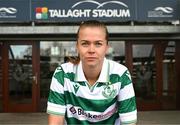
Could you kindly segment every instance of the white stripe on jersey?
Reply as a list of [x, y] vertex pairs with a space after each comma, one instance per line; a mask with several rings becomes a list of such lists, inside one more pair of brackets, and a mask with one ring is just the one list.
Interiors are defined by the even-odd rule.
[[[98, 87], [97, 88], [95, 84], [95, 88], [92, 92], [91, 89], [88, 88], [90, 87], [78, 85], [79, 87], [78, 91], [75, 94], [74, 88], [74, 86], [72, 86], [77, 84], [73, 82], [66, 78], [65, 77], [65, 81], [64, 90], [70, 92], [74, 93], [74, 95], [78, 96], [79, 97], [86, 98], [94, 100], [100, 100], [107, 99], [107, 98], [103, 96], [102, 91], [104, 91], [104, 87], [103, 89], [104, 86]], [[118, 82], [111, 85], [115, 87], [114, 88], [116, 91], [117, 93], [116, 94], [117, 96], [120, 89], [120, 84], [122, 84]], [[100, 84], [104, 84], [105, 86], [105, 83], [97, 83]], [[97, 98], [94, 98], [95, 97]]]
[[52, 83], [54, 84], [51, 84], [50, 89], [55, 92], [62, 94], [64, 94], [64, 89], [62, 85], [58, 82], [56, 78], [53, 77], [52, 79]]
[[56, 104], [49, 102], [47, 104], [47, 111], [55, 112], [59, 114], [61, 113], [64, 114], [66, 110], [66, 106], [61, 106], [63, 105]]
[[128, 99], [132, 97], [134, 97], [135, 93], [134, 95], [134, 91], [131, 90], [133, 90], [133, 86], [132, 83], [128, 85], [127, 85], [122, 89], [120, 91], [119, 98], [118, 96], [118, 101], [122, 101]]
[[120, 114], [122, 113], [119, 114], [120, 116], [121, 121], [125, 122], [128, 121], [132, 121], [137, 119], [137, 115], [135, 114], [137, 114], [137, 110], [127, 113], [124, 113]]
[[75, 68], [74, 64], [70, 62], [66, 63], [61, 64], [62, 70], [63, 68], [64, 73], [68, 73], [75, 72], [76, 69]]
[[107, 60], [110, 62], [110, 68], [109, 66], [110, 70], [110, 73], [108, 74], [117, 74], [121, 77], [127, 69], [128, 68], [123, 65], [118, 63], [111, 60]]

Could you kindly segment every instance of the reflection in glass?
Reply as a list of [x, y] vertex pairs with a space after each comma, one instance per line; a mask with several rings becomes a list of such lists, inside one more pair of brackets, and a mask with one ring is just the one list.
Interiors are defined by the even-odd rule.
[[52, 41], [45, 41], [40, 43], [40, 60], [41, 71], [40, 75], [41, 85], [40, 84], [41, 92], [40, 91], [41, 95], [42, 98], [46, 98], [48, 97], [49, 87], [53, 73], [58, 65], [67, 61], [67, 57], [70, 57], [77, 56], [76, 50], [75, 49], [75, 45], [76, 43], [72, 41], [59, 42], [55, 41], [51, 42]]
[[2, 52], [1, 54], [2, 50], [1, 52], [2, 48], [0, 43], [0, 112], [2, 112], [3, 111], [2, 106], [3, 106], [2, 97]]
[[45, 111], [46, 109], [47, 100], [49, 92], [50, 85], [52, 76], [57, 66], [67, 61], [68, 59], [68, 57], [72, 57], [77, 56], [77, 53], [75, 48], [76, 44], [76, 42], [72, 41], [60, 41], [62, 42], [54, 41], [43, 41], [41, 42], [40, 43], [40, 70], [41, 68], [40, 75], [40, 89], [41, 105], [40, 109], [41, 111]]
[[162, 97], [163, 102], [162, 104], [163, 108], [164, 109], [175, 109], [176, 107], [176, 80], [175, 75], [176, 77], [175, 72], [175, 43], [174, 41], [170, 41], [164, 44], [163, 65], [163, 94], [162, 92], [163, 98]]
[[133, 77], [134, 86], [137, 98], [142, 100], [149, 101], [153, 99], [155, 97], [156, 93], [156, 86], [155, 79], [156, 75], [155, 71], [156, 67], [155, 62], [155, 50], [153, 45], [143, 45], [141, 44], [139, 45], [137, 44], [133, 45], [133, 73], [132, 77]]
[[32, 76], [32, 45], [10, 45], [9, 48], [9, 78], [9, 94], [11, 103], [19, 103], [23, 104], [25, 103], [29, 103], [33, 100], [31, 100], [32, 96], [32, 81], [33, 83]]
[[110, 41], [109, 43], [110, 47], [106, 55], [106, 58], [111, 59], [119, 63], [124, 64], [125, 64], [125, 45], [124, 41]]

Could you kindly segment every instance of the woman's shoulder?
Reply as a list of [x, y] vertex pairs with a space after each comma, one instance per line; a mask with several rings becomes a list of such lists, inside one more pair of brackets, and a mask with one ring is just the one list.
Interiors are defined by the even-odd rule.
[[129, 69], [124, 65], [112, 60], [108, 60], [109, 64], [110, 69], [109, 67], [111, 73], [116, 74], [122, 74]]
[[74, 68], [76, 65], [70, 62], [67, 62], [60, 65], [60, 66], [63, 70], [65, 72], [73, 72], [74, 70]]

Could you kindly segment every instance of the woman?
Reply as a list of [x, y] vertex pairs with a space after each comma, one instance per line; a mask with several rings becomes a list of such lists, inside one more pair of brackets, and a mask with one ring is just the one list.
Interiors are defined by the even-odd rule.
[[80, 60], [75, 62], [70, 62], [63, 64], [57, 68], [53, 76], [50, 91], [48, 102], [47, 112], [49, 115], [49, 125], [78, 124], [83, 125], [94, 124], [101, 125], [99, 124], [106, 125], [135, 124], [137, 120], [137, 114], [134, 91], [130, 75], [126, 67], [113, 61], [106, 59], [105, 55], [109, 48], [108, 41], [108, 32], [106, 27], [103, 23], [96, 21], [86, 21], [81, 24], [78, 31], [77, 36], [77, 42], [76, 46], [77, 50]]

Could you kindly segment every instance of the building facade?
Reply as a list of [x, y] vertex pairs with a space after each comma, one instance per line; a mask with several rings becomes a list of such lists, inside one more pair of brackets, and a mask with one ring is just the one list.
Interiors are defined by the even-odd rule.
[[115, 1], [104, 0], [100, 2], [93, 0], [90, 1], [86, 0], [82, 1], [76, 0], [66, 3], [65, 0], [54, 0], [51, 2], [48, 0], [43, 1], [31, 0], [24, 1], [18, 0], [10, 0], [9, 2], [5, 1], [0, 1], [0, 112], [42, 112], [46, 110], [46, 106], [50, 83], [53, 72], [57, 66], [67, 61], [69, 57], [73, 57], [78, 56], [74, 47], [76, 43], [76, 34], [78, 26], [83, 20], [94, 19], [104, 21], [108, 28], [109, 32], [109, 43], [111, 47], [106, 56], [107, 57], [127, 66], [131, 73], [134, 85], [136, 95], [138, 110], [180, 110], [180, 58], [177, 57], [180, 55], [180, 28], [178, 10], [179, 1], [163, 0], [153, 0], [149, 3], [142, 0], [128, 0], [119, 0]]

